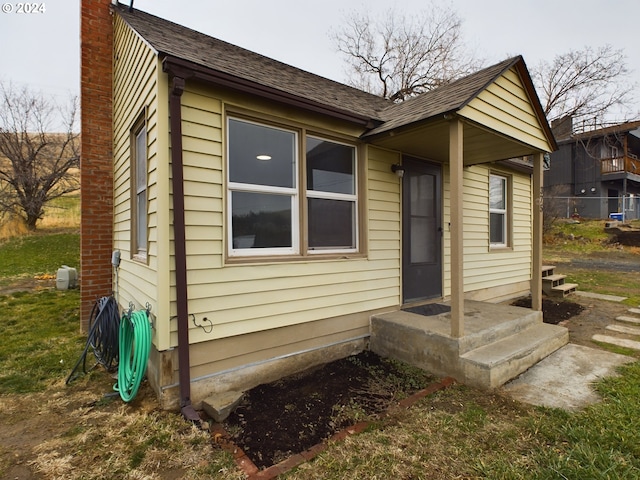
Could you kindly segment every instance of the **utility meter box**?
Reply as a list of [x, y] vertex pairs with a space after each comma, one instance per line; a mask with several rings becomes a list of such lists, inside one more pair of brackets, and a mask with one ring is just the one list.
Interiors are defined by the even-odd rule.
[[77, 269], [64, 265], [57, 270], [56, 287], [59, 290], [65, 290], [77, 287]]

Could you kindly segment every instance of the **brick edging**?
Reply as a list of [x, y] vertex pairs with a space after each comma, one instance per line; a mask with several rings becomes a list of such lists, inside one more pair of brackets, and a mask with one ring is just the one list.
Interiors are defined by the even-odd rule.
[[[212, 425], [210, 431], [213, 441], [224, 450], [231, 453], [237, 466], [248, 476], [248, 480], [270, 480], [280, 475], [288, 472], [306, 462], [311, 460], [321, 453], [328, 449], [330, 443], [339, 442], [350, 436], [363, 432], [370, 426], [372, 422], [360, 422], [336, 433], [326, 440], [302, 452], [296, 454], [266, 469], [260, 470], [242, 450], [230, 440], [229, 436], [222, 425], [218, 423]], [[397, 406], [407, 409], [425, 397], [450, 386], [456, 382], [452, 377], [447, 377], [438, 382], [434, 383], [399, 402]]]

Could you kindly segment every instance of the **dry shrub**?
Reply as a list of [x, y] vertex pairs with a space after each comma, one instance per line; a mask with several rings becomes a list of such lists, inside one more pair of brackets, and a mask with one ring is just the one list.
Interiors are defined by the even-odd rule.
[[14, 214], [5, 213], [5, 214], [0, 215], [0, 240], [14, 237], [23, 235], [29, 232], [22, 219], [18, 216]]

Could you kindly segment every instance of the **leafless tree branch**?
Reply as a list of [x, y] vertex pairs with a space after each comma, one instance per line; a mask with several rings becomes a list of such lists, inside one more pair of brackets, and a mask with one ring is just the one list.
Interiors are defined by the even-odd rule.
[[472, 51], [464, 45], [461, 35], [462, 22], [454, 11], [432, 3], [428, 11], [409, 16], [390, 9], [382, 19], [374, 19], [367, 13], [350, 12], [343, 27], [332, 35], [338, 50], [345, 56], [350, 83], [354, 86], [395, 101], [401, 101], [433, 89], [474, 71], [482, 66], [483, 61], [476, 58]]
[[573, 117], [574, 121], [591, 120], [602, 123], [605, 116], [614, 109], [627, 107], [633, 100], [633, 90], [637, 87], [629, 79], [630, 72], [627, 66], [624, 51], [614, 49], [610, 44], [596, 49], [589, 47], [579, 50], [572, 50], [563, 54], [556, 55], [551, 62], [541, 61], [531, 73], [547, 118], [551, 121], [567, 116]]
[[[51, 100], [26, 88], [16, 88], [10, 84], [0, 83], [0, 212], [19, 212], [29, 229], [35, 229], [37, 221], [43, 217], [45, 205], [52, 200], [66, 194], [77, 191], [79, 187], [77, 176], [72, 169], [79, 167], [78, 134], [74, 130], [77, 107], [76, 98], [72, 99], [66, 109], [60, 107]], [[63, 128], [56, 128], [53, 123], [58, 115], [63, 119], [64, 124]]]

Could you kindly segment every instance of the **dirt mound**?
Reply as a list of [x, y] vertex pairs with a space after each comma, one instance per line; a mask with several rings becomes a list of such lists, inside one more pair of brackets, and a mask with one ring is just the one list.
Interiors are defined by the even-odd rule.
[[[572, 301], [563, 299], [563, 300], [556, 301], [548, 298], [544, 298], [542, 303], [543, 319], [544, 323], [552, 324], [556, 325], [562, 321], [563, 321], [580, 314], [584, 310], [583, 306]], [[519, 299], [512, 303], [513, 306], [528, 308], [531, 308], [532, 301], [530, 296], [529, 297]]]
[[636, 228], [626, 224], [620, 224], [605, 228], [606, 233], [613, 236], [613, 241], [622, 245], [640, 247], [640, 228]]
[[372, 417], [385, 410], [393, 403], [425, 387], [435, 380], [427, 373], [392, 360], [385, 359], [368, 350], [357, 355], [336, 361], [269, 384], [261, 385], [247, 392], [243, 402], [225, 422], [225, 429], [231, 435], [232, 439], [259, 468], [268, 467], [321, 442], [343, 428]]

